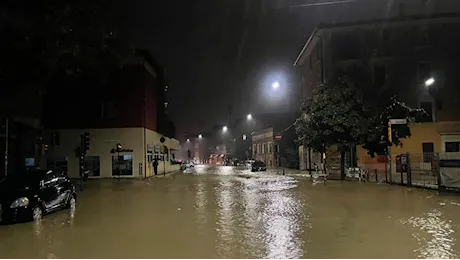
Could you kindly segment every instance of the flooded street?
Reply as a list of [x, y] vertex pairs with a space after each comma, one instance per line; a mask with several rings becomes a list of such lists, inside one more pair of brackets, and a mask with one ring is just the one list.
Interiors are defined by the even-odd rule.
[[255, 173], [230, 167], [211, 167], [199, 166], [192, 171], [163, 178], [143, 181], [117, 180], [89, 181], [87, 190], [79, 194], [76, 212], [62, 211], [47, 216], [39, 223], [30, 223], [0, 226], [0, 258], [7, 258], [456, 258], [460, 257], [460, 198], [453, 196], [439, 196], [433, 192], [386, 185], [331, 181], [326, 186], [319, 184], [313, 185], [307, 177], [280, 176], [272, 173]]

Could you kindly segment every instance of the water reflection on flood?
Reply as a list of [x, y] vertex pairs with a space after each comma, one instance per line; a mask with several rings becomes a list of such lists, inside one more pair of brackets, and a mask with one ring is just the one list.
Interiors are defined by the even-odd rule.
[[313, 185], [308, 178], [276, 175], [272, 173], [252, 173], [241, 168], [197, 166], [173, 177], [141, 181], [131, 180], [112, 181], [108, 180], [89, 182], [87, 190], [79, 195], [76, 209], [62, 211], [46, 216], [42, 221], [15, 225], [0, 226], [0, 258], [6, 258], [455, 258], [459, 257], [460, 197], [439, 196], [432, 192], [382, 185], [331, 181], [324, 185]]
[[401, 223], [411, 225], [416, 229], [413, 234], [414, 237], [421, 246], [415, 250], [418, 258], [439, 259], [446, 259], [457, 258], [457, 255], [454, 249], [454, 241], [453, 235], [454, 231], [451, 224], [452, 220], [446, 221], [441, 211], [435, 209], [421, 216], [409, 218]]

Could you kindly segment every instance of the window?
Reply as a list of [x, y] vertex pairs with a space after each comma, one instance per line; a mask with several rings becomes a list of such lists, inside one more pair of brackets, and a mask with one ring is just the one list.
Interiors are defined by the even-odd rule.
[[106, 118], [110, 119], [115, 118], [115, 106], [113, 102], [111, 101], [103, 101], [101, 107], [102, 105], [101, 114], [101, 118]]
[[266, 145], [268, 144], [264, 143], [262, 145], [262, 154], [265, 154], [267, 152]]
[[429, 63], [423, 62], [418, 64], [418, 78], [420, 81], [424, 81], [430, 78], [431, 76], [431, 66]]
[[376, 86], [377, 87], [381, 87], [385, 84], [386, 78], [386, 70], [385, 66], [381, 65], [377, 65], [379, 66], [374, 66], [374, 82]]
[[445, 145], [445, 152], [460, 152], [460, 142], [446, 142]]
[[428, 163], [432, 162], [432, 158], [434, 153], [434, 144], [432, 143], [422, 143], [423, 161], [424, 163]]
[[46, 175], [45, 175], [43, 180], [45, 185], [52, 185], [58, 180], [56, 176], [53, 171], [48, 172]]
[[261, 146], [260, 144], [257, 144], [257, 154], [260, 154]]
[[112, 176], [128, 176], [133, 175], [133, 164], [132, 155], [127, 154], [129, 155], [116, 156], [112, 156]]
[[273, 142], [268, 142], [268, 153], [272, 153], [273, 152], [272, 143]]
[[256, 150], [257, 152], [256, 148], [256, 144], [253, 144], [252, 153], [255, 154], [256, 154]]
[[51, 141], [51, 145], [56, 146], [60, 145], [60, 139], [59, 132], [55, 132], [51, 133], [51, 138], [50, 136]]
[[433, 110], [432, 103], [430, 102], [421, 102], [420, 104], [420, 108], [422, 108], [426, 113], [422, 120], [422, 122], [433, 122]]
[[429, 31], [425, 28], [419, 28], [421, 29], [416, 29], [416, 37], [417, 45], [422, 47], [424, 46], [428, 46], [429, 44], [429, 36], [428, 38]]

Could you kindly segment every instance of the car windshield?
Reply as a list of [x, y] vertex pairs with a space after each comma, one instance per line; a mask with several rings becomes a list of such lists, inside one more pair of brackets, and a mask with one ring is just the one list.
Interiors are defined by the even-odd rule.
[[47, 171], [43, 171], [39, 170], [37, 171], [29, 171], [20, 173], [12, 174], [11, 174], [3, 178], [0, 182], [0, 186], [5, 186], [3, 185], [10, 186], [21, 186], [25, 185], [38, 184], [43, 178]]

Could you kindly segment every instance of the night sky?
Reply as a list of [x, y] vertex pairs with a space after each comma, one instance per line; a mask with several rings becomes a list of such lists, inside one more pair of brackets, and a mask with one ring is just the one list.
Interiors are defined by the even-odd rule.
[[[232, 118], [240, 117], [248, 114], [294, 111], [298, 109], [298, 98], [299, 88], [295, 70], [292, 64], [314, 28], [320, 23], [330, 23], [392, 16], [397, 14], [399, 3], [404, 2], [407, 15], [418, 12], [423, 5], [430, 12], [448, 12], [451, 5], [460, 2], [455, 0], [432, 1], [428, 0], [348, 0], [351, 2], [326, 5], [314, 5], [321, 2], [336, 2], [340, 0], [204, 0], [190, 1], [180, 0], [172, 1], [136, 0], [134, 7], [131, 1], [119, 1], [117, 8], [124, 13], [122, 33], [135, 47], [149, 49], [154, 57], [165, 69], [166, 83], [169, 87], [168, 96], [170, 103], [168, 110], [177, 128], [177, 135], [205, 131], [215, 124], [225, 124], [228, 119], [228, 107], [232, 106]], [[271, 83], [277, 79], [282, 85], [276, 94], [271, 89]]]

